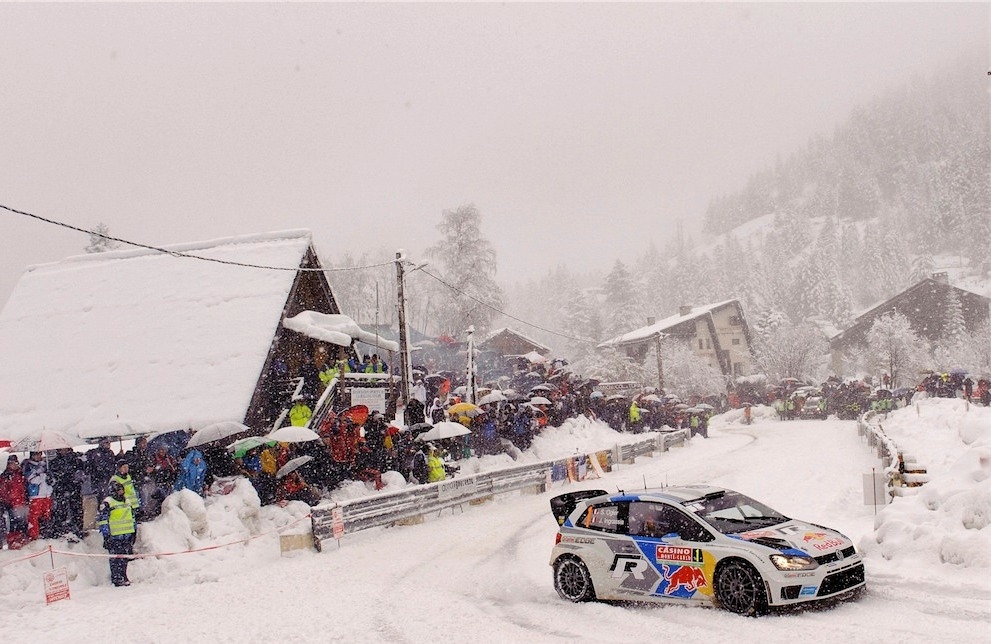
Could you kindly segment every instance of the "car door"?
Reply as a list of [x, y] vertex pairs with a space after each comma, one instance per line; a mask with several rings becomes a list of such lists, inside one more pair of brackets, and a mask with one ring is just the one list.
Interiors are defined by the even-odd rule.
[[706, 546], [714, 537], [701, 524], [679, 508], [671, 504], [654, 501], [635, 501], [630, 504], [628, 520], [629, 536], [657, 576], [654, 584], [645, 594], [668, 599], [701, 599], [712, 594], [712, 575], [715, 564], [714, 557]]
[[640, 592], [620, 589], [619, 584], [630, 575], [639, 575], [639, 569], [647, 565], [636, 545], [628, 536], [627, 520], [629, 503], [625, 501], [610, 501], [590, 506], [579, 519], [576, 526], [587, 529], [580, 538], [589, 542], [583, 545], [581, 554], [592, 576], [597, 596], [603, 599], [630, 598]]

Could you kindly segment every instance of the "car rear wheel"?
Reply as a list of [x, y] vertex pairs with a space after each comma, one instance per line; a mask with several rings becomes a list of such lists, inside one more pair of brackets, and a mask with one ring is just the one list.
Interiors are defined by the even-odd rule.
[[717, 575], [715, 592], [720, 605], [727, 610], [741, 615], [754, 616], [765, 614], [767, 610], [767, 600], [763, 581], [755, 569], [747, 563], [742, 561], [731, 561], [721, 567]]
[[583, 602], [595, 599], [595, 593], [590, 575], [587, 568], [583, 562], [574, 558], [561, 558], [554, 564], [554, 585], [556, 590], [561, 597], [572, 602]]

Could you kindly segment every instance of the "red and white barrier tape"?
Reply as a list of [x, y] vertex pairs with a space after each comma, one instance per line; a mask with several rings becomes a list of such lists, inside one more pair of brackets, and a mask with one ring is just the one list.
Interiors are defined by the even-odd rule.
[[10, 564], [31, 559], [43, 555], [53, 553], [72, 557], [118, 559], [124, 558], [128, 560], [146, 558], [182, 555], [219, 549], [248, 542], [272, 534], [281, 532], [312, 516], [308, 514], [284, 526], [240, 540], [193, 549], [180, 551], [153, 553], [118, 554], [92, 553], [84, 553], [60, 550], [50, 546], [44, 550], [25, 557], [4, 562], [0, 562], [0, 568]]
[[19, 562], [25, 561], [44, 555], [49, 554], [49, 549], [47, 549], [22, 557], [7, 561], [0, 562], [0, 569], [8, 565]]

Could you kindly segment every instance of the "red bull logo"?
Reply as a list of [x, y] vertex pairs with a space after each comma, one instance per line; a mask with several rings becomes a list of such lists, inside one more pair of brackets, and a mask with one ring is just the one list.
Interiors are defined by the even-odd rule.
[[803, 542], [818, 541], [825, 539], [828, 535], [826, 533], [818, 532], [806, 532], [803, 537]]
[[696, 567], [686, 566], [675, 567], [675, 566], [662, 565], [662, 573], [664, 578], [668, 583], [664, 590], [664, 594], [676, 594], [681, 588], [690, 593], [694, 593], [697, 589], [708, 585], [704, 575], [701, 569]]

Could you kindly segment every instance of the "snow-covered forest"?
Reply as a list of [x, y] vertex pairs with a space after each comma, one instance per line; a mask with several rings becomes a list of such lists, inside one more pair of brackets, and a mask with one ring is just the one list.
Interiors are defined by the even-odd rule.
[[[788, 342], [814, 356], [806, 372], [824, 371], [825, 340], [849, 324], [856, 314], [938, 271], [950, 271], [952, 283], [985, 295], [991, 294], [991, 164], [985, 77], [976, 71], [985, 63], [980, 51], [970, 51], [932, 77], [917, 76], [885, 91], [868, 104], [859, 106], [831, 136], [821, 135], [768, 168], [756, 170], [743, 188], [712, 199], [695, 237], [687, 224], [661, 247], [651, 241], [656, 231], [630, 231], [630, 253], [616, 259], [607, 275], [583, 272], [581, 258], [524, 282], [501, 287], [497, 282], [498, 261], [525, 262], [525, 258], [497, 258], [485, 237], [498, 235], [498, 222], [484, 220], [484, 204], [465, 204], [446, 211], [437, 225], [438, 240], [423, 257], [434, 264], [408, 279], [411, 325], [431, 335], [455, 335], [470, 320], [479, 331], [495, 326], [514, 326], [576, 363], [624, 377], [651, 380], [652, 359], [638, 366], [618, 355], [594, 351], [597, 343], [676, 312], [679, 306], [740, 299], [757, 340], [758, 361], [769, 368], [782, 358], [770, 349]], [[386, 266], [380, 273], [354, 272], [333, 284], [344, 309], [366, 323], [394, 324], [394, 271]], [[944, 368], [962, 366], [976, 370], [991, 370], [991, 357], [984, 355], [991, 328], [968, 335], [952, 322], [959, 319], [959, 303], [946, 302], [947, 339], [922, 349], [913, 362]], [[355, 266], [388, 259], [388, 250], [356, 257], [346, 256], [335, 265]], [[566, 222], [561, 237], [547, 243], [567, 244]], [[677, 358], [678, 347], [666, 347], [665, 352]]]

